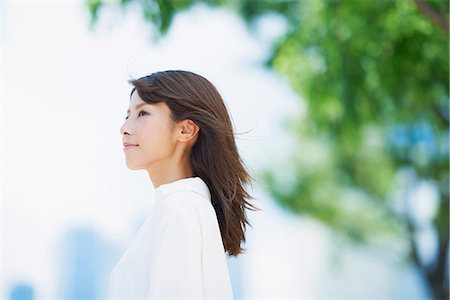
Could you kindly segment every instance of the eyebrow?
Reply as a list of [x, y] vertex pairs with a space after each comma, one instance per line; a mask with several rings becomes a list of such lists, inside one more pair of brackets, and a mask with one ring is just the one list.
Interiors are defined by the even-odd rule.
[[[137, 104], [134, 108], [136, 110], [143, 106], [149, 104], [144, 102], [142, 103]], [[130, 113], [130, 109], [127, 109], [127, 113]]]

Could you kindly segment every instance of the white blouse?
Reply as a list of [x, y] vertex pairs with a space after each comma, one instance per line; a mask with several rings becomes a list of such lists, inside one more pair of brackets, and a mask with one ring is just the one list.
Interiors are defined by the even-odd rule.
[[232, 287], [226, 260], [226, 255], [222, 241], [217, 217], [211, 202], [211, 195], [207, 185], [200, 177], [190, 177], [164, 184], [155, 189], [155, 206], [112, 271], [109, 283], [108, 299], [233, 299]]

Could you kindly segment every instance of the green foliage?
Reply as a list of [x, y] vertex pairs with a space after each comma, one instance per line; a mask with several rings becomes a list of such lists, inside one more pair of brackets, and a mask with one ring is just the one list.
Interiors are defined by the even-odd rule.
[[[299, 167], [298, 188], [289, 201], [302, 203], [294, 206], [297, 211], [320, 215], [320, 211], [336, 204], [325, 201], [318, 208], [308, 203], [318, 200], [325, 187], [326, 194], [338, 201], [339, 191], [352, 187], [364, 189], [366, 201], [377, 201], [380, 207], [384, 207], [387, 215], [394, 216], [391, 205], [385, 200], [392, 189], [393, 177], [400, 167], [412, 165], [420, 176], [439, 181], [448, 179], [448, 149], [437, 144], [444, 142], [448, 134], [448, 37], [421, 14], [411, 1], [332, 1], [316, 0], [300, 2], [300, 22], [277, 46], [269, 64], [289, 79], [293, 88], [308, 101], [308, 115], [291, 131], [305, 145], [311, 140], [322, 141], [321, 146], [327, 148], [327, 156], [333, 156], [326, 167], [306, 166], [301, 160], [307, 160], [310, 153], [301, 153], [296, 161]], [[409, 143], [400, 151], [391, 140], [392, 130], [397, 125], [403, 125], [407, 128], [420, 125], [430, 126], [436, 148], [433, 153], [416, 149], [424, 146], [420, 144]], [[442, 186], [441, 194], [448, 195], [448, 187]], [[322, 219], [336, 228], [333, 219]], [[420, 155], [431, 156], [424, 162], [420, 160]], [[277, 189], [273, 182], [268, 182], [273, 189]], [[345, 215], [346, 209], [343, 205], [341, 214]], [[359, 227], [364, 231], [368, 228]], [[448, 4], [445, 8], [448, 14]]]
[[[140, 8], [143, 18], [155, 27], [157, 31], [154, 31], [155, 36], [155, 40], [165, 36], [170, 28], [173, 19], [176, 14], [189, 8], [200, 2], [204, 2], [212, 6], [225, 5], [226, 1], [218, 0], [209, 0], [205, 1], [195, 0], [115, 0], [119, 7], [123, 8], [132, 3], [136, 3]], [[91, 19], [91, 24], [95, 24], [98, 18], [98, 14], [101, 8], [108, 4], [114, 4], [114, 2], [103, 0], [85, 0], [86, 5], [90, 13]]]
[[99, 10], [102, 5], [102, 0], [86, 0], [85, 4], [87, 7], [90, 13], [91, 18], [91, 22], [90, 24], [92, 29], [93, 24], [95, 24], [98, 18]]

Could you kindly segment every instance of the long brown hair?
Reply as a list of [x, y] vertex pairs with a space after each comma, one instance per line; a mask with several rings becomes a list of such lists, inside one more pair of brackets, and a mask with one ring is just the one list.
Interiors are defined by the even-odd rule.
[[199, 177], [207, 184], [211, 194], [211, 199], [218, 221], [225, 251], [230, 256], [237, 256], [247, 250], [241, 247], [241, 243], [246, 241], [245, 236], [246, 224], [252, 227], [248, 221], [245, 209], [261, 210], [247, 201], [254, 198], [245, 190], [244, 186], [256, 180], [247, 172], [245, 165], [238, 152], [234, 137], [233, 127], [227, 109], [221, 96], [214, 85], [205, 78], [192, 72], [179, 70], [167, 70], [153, 73], [138, 79], [130, 79], [129, 83], [134, 86], [130, 95], [136, 90], [143, 101], [152, 104], [164, 101], [171, 111], [171, 120], [176, 123], [186, 119], [194, 121], [200, 128], [197, 139], [190, 152], [190, 160], [194, 175]]

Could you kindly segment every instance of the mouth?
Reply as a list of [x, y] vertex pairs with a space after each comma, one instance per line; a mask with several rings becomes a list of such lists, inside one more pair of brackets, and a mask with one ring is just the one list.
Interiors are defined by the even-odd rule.
[[124, 146], [123, 150], [124, 148], [124, 150], [132, 148], [138, 147], [138, 144], [123, 143], [125, 144], [123, 144]]

